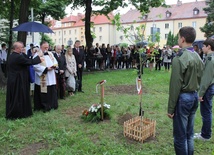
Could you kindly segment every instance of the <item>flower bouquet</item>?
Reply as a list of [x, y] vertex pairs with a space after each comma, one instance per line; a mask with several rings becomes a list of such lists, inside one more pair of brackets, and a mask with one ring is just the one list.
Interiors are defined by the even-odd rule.
[[[101, 120], [101, 104], [93, 104], [88, 110], [84, 110], [82, 114], [82, 118], [86, 121], [91, 122], [97, 122]], [[107, 117], [109, 120], [110, 116], [107, 109], [110, 109], [110, 105], [105, 103], [103, 105], [103, 111], [105, 120]]]

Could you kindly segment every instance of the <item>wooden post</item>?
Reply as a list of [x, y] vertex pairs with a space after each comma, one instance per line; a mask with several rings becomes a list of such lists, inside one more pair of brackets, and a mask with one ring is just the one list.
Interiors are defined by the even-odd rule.
[[103, 122], [104, 118], [104, 105], [103, 107], [104, 101], [104, 86], [105, 85], [101, 84], [101, 119]]

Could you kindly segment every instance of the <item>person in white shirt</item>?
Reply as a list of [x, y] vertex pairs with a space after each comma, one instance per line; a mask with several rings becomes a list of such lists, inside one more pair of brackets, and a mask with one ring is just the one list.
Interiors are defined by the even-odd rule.
[[0, 60], [2, 72], [5, 74], [6, 72], [6, 68], [7, 54], [6, 44], [4, 43], [1, 45], [2, 49], [0, 51]]
[[35, 65], [34, 64], [35, 76], [35, 82], [34, 101], [34, 110], [43, 110], [44, 112], [48, 111], [52, 109], [57, 109], [58, 107], [57, 91], [56, 86], [56, 78], [55, 71], [54, 71], [58, 66], [58, 65], [57, 61], [51, 52], [48, 52], [49, 44], [46, 42], [42, 42], [40, 45], [40, 51], [36, 53], [35, 53], [34, 57], [36, 57], [38, 55], [44, 57], [45, 61], [39, 64]]

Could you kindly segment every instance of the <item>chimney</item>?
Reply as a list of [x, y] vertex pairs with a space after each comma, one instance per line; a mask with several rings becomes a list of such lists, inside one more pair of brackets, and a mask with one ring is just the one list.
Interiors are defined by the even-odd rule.
[[182, 1], [180, 0], [177, 1], [177, 6], [181, 6], [182, 5]]

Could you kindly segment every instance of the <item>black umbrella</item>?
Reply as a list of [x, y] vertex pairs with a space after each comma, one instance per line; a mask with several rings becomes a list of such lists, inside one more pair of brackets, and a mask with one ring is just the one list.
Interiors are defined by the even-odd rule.
[[23, 23], [12, 29], [13, 31], [17, 31], [30, 32], [35, 32], [50, 33], [54, 33], [50, 28], [42, 24], [35, 22], [25, 22], [27, 23]]

